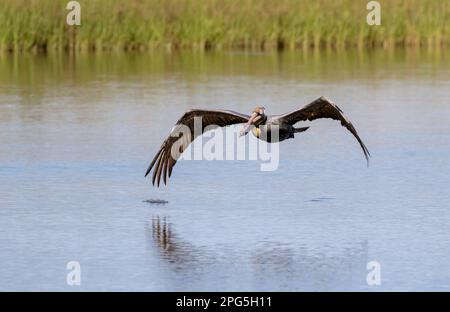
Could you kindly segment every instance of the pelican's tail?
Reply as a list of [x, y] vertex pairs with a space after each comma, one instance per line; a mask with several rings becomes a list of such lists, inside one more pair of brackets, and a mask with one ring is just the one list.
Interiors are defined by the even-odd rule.
[[306, 130], [310, 128], [308, 127], [302, 127], [300, 128], [295, 128], [295, 132], [293, 133], [297, 133], [306, 131]]

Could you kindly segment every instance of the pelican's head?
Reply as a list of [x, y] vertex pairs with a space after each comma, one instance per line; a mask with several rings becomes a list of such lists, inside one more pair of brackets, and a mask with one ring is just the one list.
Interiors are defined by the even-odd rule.
[[261, 121], [266, 119], [265, 110], [265, 108], [261, 106], [256, 106], [252, 112], [252, 113], [248, 121], [244, 127], [240, 132], [240, 136], [246, 135], [250, 130], [251, 130], [252, 126], [259, 126], [259, 125]]
[[253, 111], [252, 114], [253, 116], [253, 114], [257, 114], [263, 116], [265, 115], [265, 108], [261, 106], [256, 106]]

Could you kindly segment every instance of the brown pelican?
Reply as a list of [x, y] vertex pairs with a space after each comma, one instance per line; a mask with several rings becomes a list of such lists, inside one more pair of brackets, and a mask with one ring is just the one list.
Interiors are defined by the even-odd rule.
[[[360, 144], [368, 165], [370, 153], [362, 141], [353, 125], [344, 115], [341, 109], [325, 97], [321, 97], [302, 108], [282, 115], [266, 116], [264, 107], [258, 106], [255, 108], [250, 116], [232, 111], [226, 110], [212, 110], [194, 109], [187, 112], [179, 119], [168, 137], [163, 143], [149, 166], [145, 176], [147, 176], [154, 167], [152, 179], [152, 183], [159, 186], [162, 175], [165, 185], [167, 180], [167, 176], [170, 177], [174, 166], [182, 153], [195, 138], [207, 131], [217, 127], [225, 127], [231, 125], [245, 123], [244, 128], [240, 131], [240, 135], [245, 135], [251, 131], [256, 137], [269, 143], [283, 141], [287, 139], [294, 138], [295, 133], [306, 131], [309, 127], [294, 128], [294, 126], [297, 122], [310, 120], [309, 121], [321, 118], [329, 118], [340, 121], [342, 126], [346, 127], [354, 136]], [[183, 138], [183, 133], [177, 133], [181, 125], [187, 126], [190, 131], [190, 136], [188, 135]], [[200, 131], [194, 131], [194, 118], [201, 118], [202, 123]], [[181, 140], [182, 144], [178, 147], [179, 151], [178, 155], [172, 155], [172, 148], [176, 142]]]

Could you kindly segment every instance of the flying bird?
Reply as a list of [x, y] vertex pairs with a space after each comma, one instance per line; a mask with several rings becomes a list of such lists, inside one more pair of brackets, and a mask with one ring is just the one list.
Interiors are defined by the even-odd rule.
[[[285, 141], [283, 140], [294, 138], [294, 134], [306, 131], [310, 127], [303, 127], [297, 128], [293, 126], [300, 121], [310, 121], [322, 118], [328, 118], [340, 121], [341, 125], [348, 129], [360, 144], [368, 165], [370, 153], [367, 148], [359, 136], [356, 130], [340, 108], [327, 98], [322, 96], [304, 107], [300, 109], [280, 115], [266, 116], [264, 107], [258, 106], [254, 109], [250, 116], [229, 110], [211, 110], [195, 109], [187, 111], [176, 123], [167, 139], [163, 143], [147, 169], [145, 177], [153, 170], [152, 183], [159, 187], [162, 176], [165, 185], [172, 173], [172, 169], [181, 155], [187, 148], [190, 143], [197, 137], [208, 131], [218, 127], [224, 127], [236, 124], [245, 124], [240, 132], [240, 136], [244, 136], [250, 132], [259, 139], [269, 143]], [[195, 118], [201, 118], [201, 129], [195, 129]], [[183, 133], [179, 130], [183, 127], [189, 131]], [[175, 154], [173, 150], [177, 151]]]

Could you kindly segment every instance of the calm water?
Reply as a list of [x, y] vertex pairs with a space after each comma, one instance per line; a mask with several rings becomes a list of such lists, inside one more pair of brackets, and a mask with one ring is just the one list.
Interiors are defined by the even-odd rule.
[[[217, 54], [168, 54], [65, 56], [0, 55], [0, 290], [313, 290], [450, 290], [450, 56], [447, 52], [402, 51], [373, 53]], [[358, 144], [336, 121], [315, 121], [310, 130], [280, 145], [280, 165], [277, 171], [261, 173], [258, 161], [182, 161], [177, 164], [169, 186], [156, 189], [143, 176], [149, 162], [176, 120], [188, 108], [227, 108], [247, 113], [257, 104], [264, 105], [268, 113], [277, 114], [302, 106], [322, 94], [334, 99], [354, 123], [372, 154], [371, 165], [368, 169]], [[81, 286], [66, 285], [66, 263], [73, 260], [81, 263]], [[367, 286], [367, 263], [374, 260], [381, 264], [381, 286]], [[152, 198], [170, 201], [165, 205], [152, 205], [143, 201]]]

